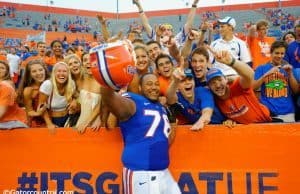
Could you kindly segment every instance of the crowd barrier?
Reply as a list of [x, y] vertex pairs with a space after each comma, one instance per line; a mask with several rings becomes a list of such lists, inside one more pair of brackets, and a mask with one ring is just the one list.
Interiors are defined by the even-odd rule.
[[[232, 129], [215, 125], [207, 126], [202, 131], [194, 132], [189, 130], [190, 126], [177, 126], [176, 131], [176, 137], [174, 142], [171, 146], [171, 162], [170, 169], [184, 194], [294, 194], [299, 193], [300, 177], [300, 123], [293, 124], [266, 124], [240, 125]], [[41, 191], [48, 194], [55, 191], [62, 191], [59, 193], [107, 193], [118, 194], [122, 192], [121, 179], [122, 166], [120, 159], [123, 144], [119, 129], [112, 129], [108, 130], [103, 128], [98, 132], [94, 132], [88, 129], [83, 135], [70, 128], [58, 128], [55, 134], [49, 133], [47, 129], [26, 129], [4, 130], [0, 131], [0, 191], [9, 194], [18, 191]]]

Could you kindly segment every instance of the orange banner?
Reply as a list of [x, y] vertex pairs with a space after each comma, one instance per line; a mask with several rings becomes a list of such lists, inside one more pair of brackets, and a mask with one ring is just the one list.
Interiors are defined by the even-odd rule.
[[[50, 43], [54, 40], [63, 40], [65, 36], [67, 37], [67, 41], [70, 43], [75, 41], [77, 38], [80, 42], [84, 38], [86, 42], [90, 42], [93, 41], [93, 34], [91, 33], [78, 33], [58, 32], [45, 32], [46, 34], [46, 42], [50, 47]], [[0, 46], [1, 44], [1, 39], [5, 38], [4, 42], [7, 39], [12, 39], [14, 42], [15, 40], [16, 39], [20, 39], [21, 42], [26, 41], [27, 35], [36, 35], [41, 33], [43, 31], [32, 30], [3, 28], [0, 28], [1, 31], [0, 36]]]
[[[171, 164], [170, 169], [181, 189], [182, 193], [221, 194], [294, 194], [299, 192], [300, 176], [300, 123], [293, 124], [281, 124], [241, 125], [231, 129], [221, 126], [206, 126], [204, 130], [197, 132], [190, 131], [188, 126], [177, 127], [175, 140], [171, 147]], [[27, 193], [24, 191], [42, 191], [37, 193], [104, 193], [120, 194], [122, 190], [121, 182], [122, 178], [121, 173], [122, 169], [121, 154], [123, 143], [118, 129], [108, 130], [102, 129], [98, 132], [88, 131], [84, 134], [79, 134], [72, 129], [61, 128], [54, 134], [50, 134], [47, 129], [21, 129], [0, 131], [0, 191], [5, 194], [14, 193]]]

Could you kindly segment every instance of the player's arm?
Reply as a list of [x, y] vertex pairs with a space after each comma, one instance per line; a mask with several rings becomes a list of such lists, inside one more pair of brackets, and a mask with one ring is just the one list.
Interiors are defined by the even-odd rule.
[[117, 93], [113, 90], [109, 88], [106, 88], [102, 87], [101, 90], [102, 99], [105, 106], [106, 105], [108, 107], [109, 111], [115, 115], [120, 121], [124, 121], [128, 119], [134, 114], [136, 110], [136, 106], [135, 103], [131, 99], [124, 97]]
[[176, 127], [175, 129], [176, 124], [174, 123], [172, 124], [170, 124], [170, 131], [171, 129], [170, 133], [168, 137], [169, 145], [171, 145], [174, 141], [176, 133]]
[[106, 23], [106, 19], [101, 15], [97, 15], [97, 18], [100, 23], [103, 37], [106, 42], [107, 42], [110, 37], [110, 36]]

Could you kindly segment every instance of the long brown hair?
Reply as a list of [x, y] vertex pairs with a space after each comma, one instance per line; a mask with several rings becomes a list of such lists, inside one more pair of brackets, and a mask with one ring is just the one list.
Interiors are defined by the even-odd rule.
[[31, 69], [32, 65], [36, 64], [40, 64], [43, 68], [45, 71], [45, 80], [49, 79], [50, 77], [48, 70], [45, 63], [41, 60], [32, 60], [27, 63], [24, 74], [21, 79], [20, 85], [19, 85], [17, 93], [18, 93], [17, 101], [20, 106], [22, 106], [24, 102], [24, 99], [23, 90], [27, 87], [31, 86], [34, 82], [33, 78], [31, 76]]
[[6, 69], [6, 73], [5, 76], [4, 76], [2, 81], [5, 80], [12, 80], [10, 74], [10, 70], [8, 62], [3, 60], [0, 60], [0, 63], [4, 65]]

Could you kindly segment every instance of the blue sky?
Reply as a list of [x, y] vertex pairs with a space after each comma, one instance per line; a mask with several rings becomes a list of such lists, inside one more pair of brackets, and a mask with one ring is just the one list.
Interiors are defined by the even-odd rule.
[[[78, 9], [91, 10], [95, 11], [112, 12], [116, 12], [117, 0], [4, 0], [5, 2], [20, 3], [40, 5], [60, 7]], [[145, 11], [155, 10], [174, 9], [184, 8], [188, 7], [192, 4], [193, 0], [140, 0], [143, 6]], [[132, 0], [118, 0], [119, 4], [119, 12], [121, 13], [128, 12], [132, 12], [136, 11], [136, 7], [132, 4]], [[277, 2], [280, 0], [225, 0], [225, 5], [238, 4], [243, 4], [251, 2], [251, 3], [262, 2]], [[221, 5], [223, 0], [200, 0], [198, 4], [199, 7], [205, 7], [210, 6]], [[53, 5], [50, 5], [50, 1], [53, 1]]]

